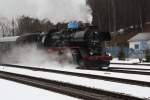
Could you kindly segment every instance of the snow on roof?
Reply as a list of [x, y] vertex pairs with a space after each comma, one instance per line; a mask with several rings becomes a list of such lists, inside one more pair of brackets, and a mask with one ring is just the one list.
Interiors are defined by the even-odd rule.
[[145, 41], [150, 40], [150, 33], [139, 33], [133, 37], [127, 41], [131, 42], [140, 41]]
[[12, 42], [16, 41], [16, 39], [20, 36], [13, 36], [9, 37], [4, 37], [0, 38], [0, 42]]

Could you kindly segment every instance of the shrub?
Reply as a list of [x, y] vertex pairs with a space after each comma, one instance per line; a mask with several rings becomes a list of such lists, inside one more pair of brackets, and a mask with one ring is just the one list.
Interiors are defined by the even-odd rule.
[[118, 55], [119, 60], [125, 60], [126, 58], [125, 54], [123, 50], [124, 49], [121, 49]]

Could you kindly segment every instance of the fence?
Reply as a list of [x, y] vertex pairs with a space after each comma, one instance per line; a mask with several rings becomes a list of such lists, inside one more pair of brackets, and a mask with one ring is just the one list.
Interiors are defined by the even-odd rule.
[[[145, 50], [138, 50], [130, 49], [127, 47], [122, 48], [118, 47], [112, 47], [110, 48], [106, 48], [106, 52], [110, 53], [112, 56], [113, 57], [115, 58], [119, 56], [118, 55], [121, 50], [122, 49], [125, 54], [125, 57], [128, 58], [137, 58], [141, 59], [145, 58], [145, 53], [146, 55], [147, 50], [143, 51]], [[150, 50], [148, 50], [148, 55], [150, 55]]]
[[[119, 47], [113, 47], [109, 48], [106, 48], [106, 51], [112, 55], [112, 57], [118, 57], [118, 55], [121, 50], [121, 48]], [[126, 57], [129, 57], [129, 48], [128, 47], [124, 47], [123, 49], [122, 47], [123, 52], [124, 52]]]

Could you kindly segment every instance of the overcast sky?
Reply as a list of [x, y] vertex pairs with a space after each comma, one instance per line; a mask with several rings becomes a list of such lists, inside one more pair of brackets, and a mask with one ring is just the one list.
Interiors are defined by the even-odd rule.
[[33, 17], [44, 18], [48, 18], [54, 23], [66, 21], [75, 20], [87, 22], [90, 22], [92, 19], [91, 15], [91, 11], [89, 7], [86, 5], [86, 1], [84, 0], [0, 0], [0, 17], [6, 17], [10, 18], [19, 16], [24, 15], [32, 16]]

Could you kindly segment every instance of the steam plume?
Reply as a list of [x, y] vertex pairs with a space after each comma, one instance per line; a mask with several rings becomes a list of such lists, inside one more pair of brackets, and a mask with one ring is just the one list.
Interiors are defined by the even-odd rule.
[[19, 16], [24, 15], [31, 16], [31, 17], [46, 18], [50, 19], [54, 24], [58, 23], [59, 22], [66, 22], [74, 20], [77, 21], [89, 22], [89, 24], [92, 20], [92, 16], [91, 14], [92, 12], [89, 6], [87, 5], [86, 0], [0, 0], [0, 12], [1, 12], [0, 16], [8, 17], [10, 18]]
[[[71, 57], [72, 57], [68, 51], [67, 51], [66, 55], [62, 55], [60, 56], [56, 53], [52, 52], [54, 53], [47, 53], [46, 51], [38, 49], [36, 45], [26, 45], [24, 46], [12, 48], [13, 49], [8, 52], [8, 53], [3, 56], [1, 62], [4, 63], [9, 64], [13, 64], [29, 66], [33, 67], [48, 68], [55, 68], [53, 67], [58, 68], [64, 67], [71, 68], [75, 68], [76, 66], [70, 63], [71, 61]], [[63, 58], [63, 62], [62, 60]]]

